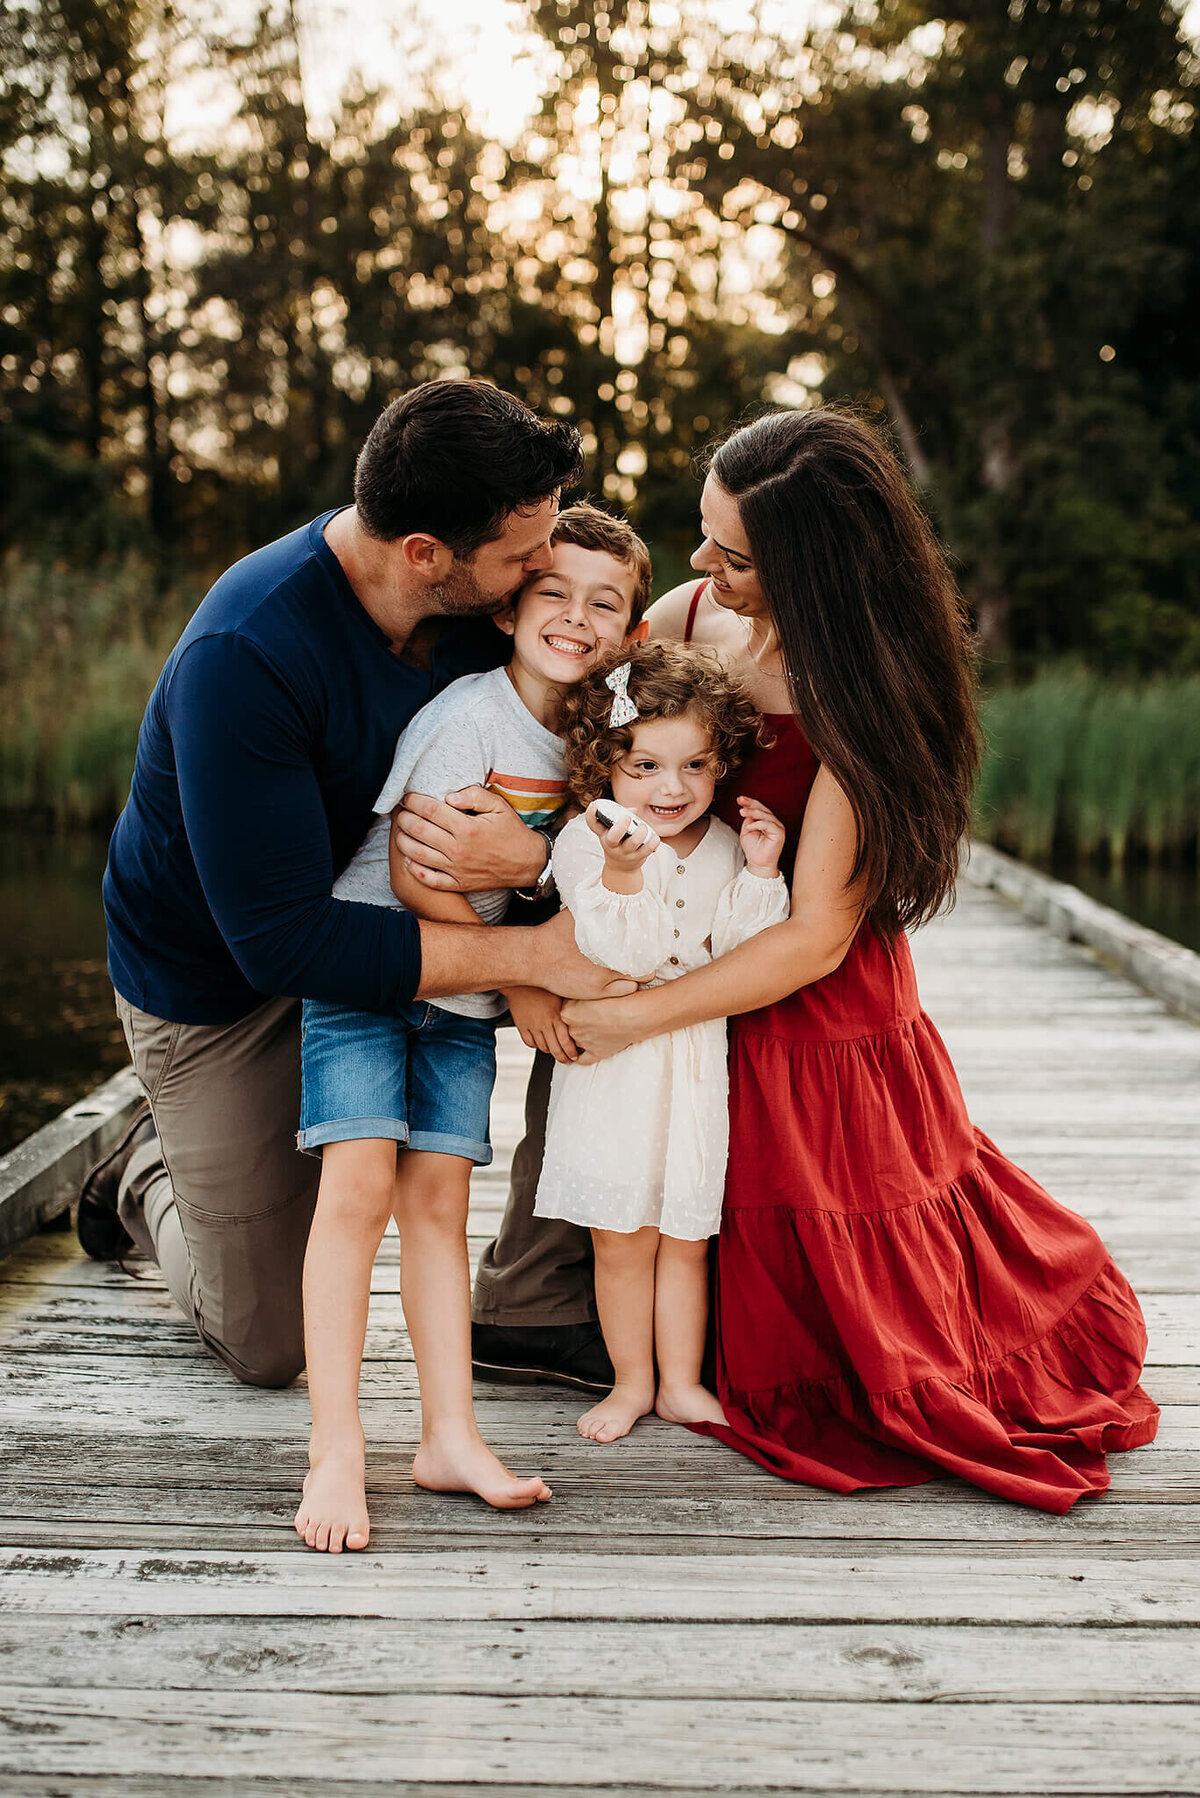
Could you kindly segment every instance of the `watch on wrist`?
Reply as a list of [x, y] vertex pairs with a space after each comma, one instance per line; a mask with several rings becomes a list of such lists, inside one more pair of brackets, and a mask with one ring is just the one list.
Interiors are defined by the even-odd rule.
[[554, 891], [554, 882], [552, 858], [553, 850], [553, 843], [548, 831], [537, 827], [534, 832], [544, 841], [546, 848], [546, 859], [544, 867], [535, 881], [529, 886], [514, 888], [516, 896], [528, 900], [538, 900], [548, 896]]

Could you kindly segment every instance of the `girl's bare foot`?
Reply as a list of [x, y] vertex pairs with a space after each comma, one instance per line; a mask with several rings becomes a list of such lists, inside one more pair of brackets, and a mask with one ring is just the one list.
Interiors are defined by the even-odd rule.
[[607, 1397], [580, 1417], [577, 1423], [578, 1432], [584, 1437], [599, 1442], [610, 1442], [627, 1435], [637, 1420], [651, 1411], [654, 1401], [653, 1386], [617, 1383]]
[[670, 1388], [660, 1386], [655, 1405], [656, 1415], [668, 1422], [687, 1424], [706, 1422], [725, 1425], [727, 1421], [717, 1397], [706, 1388], [698, 1384]]
[[310, 1444], [310, 1470], [304, 1482], [302, 1499], [295, 1517], [295, 1528], [310, 1548], [335, 1553], [365, 1549], [369, 1540], [369, 1518], [365, 1495], [365, 1453], [362, 1443], [348, 1442], [320, 1450]]
[[523, 1479], [513, 1476], [476, 1433], [458, 1436], [442, 1435], [422, 1441], [414, 1459], [412, 1476], [415, 1483], [431, 1491], [474, 1493], [496, 1508], [507, 1509], [525, 1508], [551, 1499], [552, 1491], [539, 1476]]

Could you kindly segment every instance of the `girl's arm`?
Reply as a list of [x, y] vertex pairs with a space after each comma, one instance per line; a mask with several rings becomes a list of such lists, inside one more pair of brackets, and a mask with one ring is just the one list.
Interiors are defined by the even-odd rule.
[[[586, 815], [565, 826], [554, 848], [554, 873], [559, 892], [574, 921], [575, 940], [582, 953], [601, 966], [613, 966], [639, 980], [652, 978], [659, 964], [669, 953], [671, 929], [660, 892], [644, 885], [640, 866], [648, 859], [646, 849], [631, 849], [623, 859], [629, 865], [614, 873], [605, 848], [605, 838], [618, 832], [594, 831]], [[610, 877], [635, 889], [623, 893], [607, 885]]]
[[856, 827], [848, 799], [832, 775], [824, 767], [818, 772], [808, 804], [793, 876], [790, 917], [707, 965], [655, 988], [613, 1000], [568, 1002], [563, 1014], [573, 1036], [591, 1059], [602, 1059], [637, 1041], [697, 1023], [751, 1011], [772, 1003], [834, 971], [845, 958], [861, 921], [863, 885], [847, 886], [856, 851]]

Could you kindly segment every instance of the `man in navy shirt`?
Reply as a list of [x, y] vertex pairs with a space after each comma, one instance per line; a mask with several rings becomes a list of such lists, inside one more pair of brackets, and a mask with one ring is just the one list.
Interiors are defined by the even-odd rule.
[[[79, 1229], [85, 1248], [103, 1259], [136, 1244], [159, 1263], [169, 1288], [208, 1345], [242, 1381], [286, 1385], [303, 1367], [301, 1272], [320, 1163], [298, 1152], [300, 1000], [305, 996], [385, 1011], [415, 998], [536, 984], [570, 998], [629, 990], [577, 953], [569, 918], [497, 929], [420, 921], [408, 913], [333, 899], [331, 885], [365, 834], [399, 734], [422, 705], [453, 678], [500, 663], [508, 643], [489, 621], [527, 577], [548, 564], [559, 490], [580, 475], [579, 435], [482, 382], [433, 381], [392, 403], [375, 424], [356, 466], [354, 506], [328, 514], [235, 564], [214, 585], [171, 653], [144, 715], [129, 800], [114, 832], [103, 889], [118, 1013], [151, 1109], [83, 1189]], [[462, 889], [538, 886], [550, 847], [498, 797], [470, 788], [449, 812], [452, 867]]]

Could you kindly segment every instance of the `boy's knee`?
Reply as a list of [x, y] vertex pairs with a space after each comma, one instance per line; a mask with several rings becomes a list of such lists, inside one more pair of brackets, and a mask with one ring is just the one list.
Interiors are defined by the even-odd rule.
[[364, 1231], [383, 1231], [391, 1214], [395, 1198], [395, 1177], [378, 1169], [373, 1169], [352, 1182], [340, 1180], [323, 1184], [317, 1205], [323, 1217], [343, 1232]]
[[469, 1169], [464, 1171], [456, 1165], [445, 1169], [409, 1168], [402, 1164], [396, 1191], [397, 1214], [402, 1229], [406, 1223], [415, 1222], [434, 1230], [454, 1231], [463, 1229], [469, 1198]]

